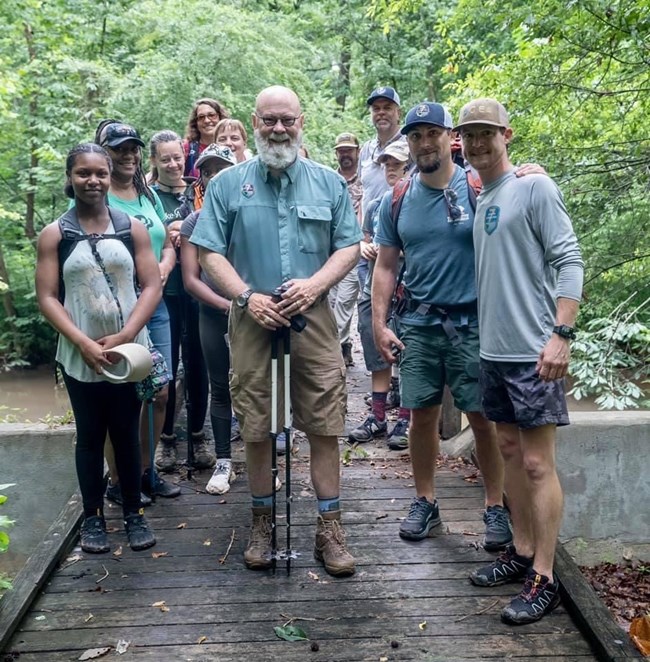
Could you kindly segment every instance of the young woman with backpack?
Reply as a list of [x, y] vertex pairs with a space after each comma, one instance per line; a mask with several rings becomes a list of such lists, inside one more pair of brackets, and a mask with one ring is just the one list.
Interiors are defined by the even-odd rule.
[[[83, 143], [69, 151], [66, 163], [66, 194], [75, 200], [75, 206], [60, 219], [44, 228], [39, 237], [36, 271], [36, 292], [41, 312], [59, 333], [56, 360], [62, 372], [74, 414], [77, 434], [75, 457], [78, 480], [83, 501], [84, 519], [81, 529], [81, 547], [85, 552], [102, 553], [110, 551], [103, 512], [103, 449], [107, 431], [113, 441], [116, 462], [121, 476], [124, 523], [130, 546], [136, 551], [155, 545], [155, 537], [142, 513], [140, 502], [141, 462], [139, 440], [139, 418], [141, 406], [133, 383], [113, 384], [105, 378], [102, 368], [111, 364], [111, 348], [131, 341], [147, 346], [148, 340], [145, 325], [161, 299], [160, 276], [147, 231], [139, 222], [131, 222], [129, 248], [116, 233], [117, 223], [129, 222], [121, 212], [109, 209], [105, 201], [111, 179], [112, 163], [106, 151], [93, 143]], [[81, 238], [62, 256], [63, 219], [77, 224]], [[134, 284], [136, 279], [142, 289], [138, 298]]]

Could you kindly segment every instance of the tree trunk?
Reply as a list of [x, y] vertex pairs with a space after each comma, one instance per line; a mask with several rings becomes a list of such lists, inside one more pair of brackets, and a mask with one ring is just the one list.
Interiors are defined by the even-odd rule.
[[9, 276], [4, 259], [2, 245], [0, 242], [0, 281], [4, 282], [8, 287], [2, 294], [3, 306], [6, 317], [11, 318], [15, 317], [16, 313], [11, 290]]
[[[36, 236], [35, 225], [34, 221], [35, 215], [36, 182], [34, 173], [39, 164], [38, 157], [36, 151], [38, 144], [35, 125], [38, 106], [36, 92], [33, 92], [30, 98], [29, 105], [28, 123], [30, 136], [29, 137], [30, 166], [28, 172], [28, 186], [26, 199], [25, 228], [25, 233], [28, 238], [33, 241]], [[36, 59], [36, 52], [33, 39], [33, 31], [30, 25], [26, 23], [24, 25], [24, 31], [30, 64]]]
[[351, 53], [351, 45], [347, 37], [344, 35], [339, 64], [338, 93], [336, 97], [336, 102], [340, 107], [343, 112], [345, 109], [346, 100], [350, 87], [350, 75]]

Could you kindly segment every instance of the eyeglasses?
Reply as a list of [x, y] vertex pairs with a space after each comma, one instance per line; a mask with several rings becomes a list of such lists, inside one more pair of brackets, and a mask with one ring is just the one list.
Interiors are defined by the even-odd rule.
[[283, 127], [288, 128], [294, 126], [295, 122], [300, 118], [300, 115], [295, 117], [283, 117], [261, 116], [257, 114], [255, 115], [262, 121], [265, 126], [270, 127], [275, 127], [278, 122], [282, 123]]
[[458, 194], [453, 188], [448, 188], [443, 191], [448, 210], [448, 223], [457, 223], [463, 220], [464, 210], [462, 206], [458, 205]]
[[215, 112], [205, 114], [197, 115], [196, 120], [198, 122], [203, 122], [207, 120], [214, 120], [219, 118], [219, 115]]

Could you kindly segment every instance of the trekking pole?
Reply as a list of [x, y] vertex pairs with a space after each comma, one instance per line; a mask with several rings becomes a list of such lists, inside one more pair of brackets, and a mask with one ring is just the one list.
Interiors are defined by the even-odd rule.
[[271, 560], [273, 575], [276, 571], [277, 551], [277, 525], [276, 516], [277, 512], [276, 483], [278, 474], [277, 459], [277, 438], [278, 418], [277, 414], [278, 400], [278, 355], [279, 331], [273, 331], [271, 337], [271, 429], [270, 433], [271, 445], [272, 499], [271, 528]]
[[155, 468], [154, 457], [155, 453], [154, 434], [154, 424], [153, 397], [147, 401], [148, 425], [148, 438], [150, 458], [149, 463], [150, 496], [153, 503], [156, 501], [155, 490]]
[[286, 326], [283, 330], [284, 344], [283, 342], [284, 360], [284, 429], [286, 450], [285, 457], [285, 490], [286, 500], [285, 504], [286, 512], [286, 565], [287, 575], [290, 575], [292, 554], [291, 543], [291, 503], [292, 499], [291, 488], [291, 465], [292, 443], [291, 430], [292, 426], [291, 413], [290, 380], [290, 344], [291, 328]]

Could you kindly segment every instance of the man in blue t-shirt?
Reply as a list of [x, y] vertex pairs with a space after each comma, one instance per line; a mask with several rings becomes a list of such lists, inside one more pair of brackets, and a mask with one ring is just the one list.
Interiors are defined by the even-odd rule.
[[[465, 412], [475, 437], [477, 454], [485, 485], [485, 549], [499, 550], [512, 540], [508, 512], [503, 506], [503, 464], [497, 444], [494, 426], [481, 413], [478, 382], [479, 362], [477, 302], [472, 231], [474, 218], [466, 172], [451, 161], [452, 118], [441, 104], [424, 102], [410, 109], [401, 132], [406, 135], [411, 156], [419, 172], [413, 176], [405, 194], [397, 222], [392, 218], [392, 195], [387, 193], [381, 202], [378, 233], [375, 238], [379, 251], [373, 277], [372, 294], [373, 326], [376, 346], [386, 361], [394, 362], [393, 349], [400, 350], [401, 399], [403, 406], [412, 409], [409, 443], [416, 493], [407, 516], [400, 525], [400, 537], [414, 540], [425, 539], [441, 522], [434, 487], [435, 462], [438, 452], [438, 427], [444, 387], [449, 386], [457, 407]], [[386, 323], [401, 250], [404, 254], [406, 269], [404, 281], [406, 297], [399, 313], [399, 339]]]

